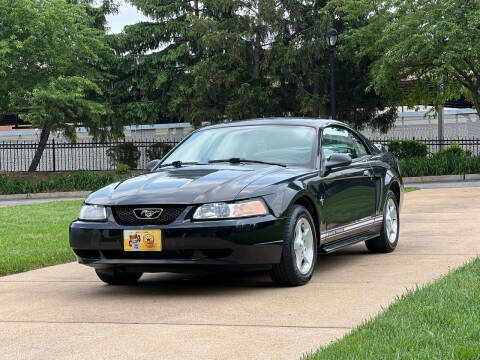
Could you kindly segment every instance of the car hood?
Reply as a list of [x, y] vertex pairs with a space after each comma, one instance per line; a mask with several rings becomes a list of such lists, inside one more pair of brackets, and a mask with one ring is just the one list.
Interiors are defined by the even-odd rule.
[[[255, 165], [251, 164], [219, 165], [213, 165], [193, 166], [181, 168], [168, 168], [155, 172], [142, 175], [125, 180], [121, 182], [112, 184], [93, 193], [86, 199], [86, 203], [102, 205], [164, 204], [194, 204], [224, 201], [231, 201], [239, 198], [239, 194], [252, 183], [257, 190], [299, 175], [299, 169], [285, 168], [277, 166]], [[245, 191], [246, 197], [252, 192]]]

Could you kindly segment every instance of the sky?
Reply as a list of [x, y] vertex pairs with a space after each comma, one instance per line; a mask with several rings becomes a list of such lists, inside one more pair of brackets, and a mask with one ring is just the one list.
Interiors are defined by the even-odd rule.
[[134, 24], [138, 22], [147, 20], [147, 18], [133, 6], [123, 1], [122, 5], [120, 6], [118, 14], [111, 15], [107, 16], [107, 19], [110, 29], [109, 33], [118, 33], [122, 31], [125, 25], [129, 25]]

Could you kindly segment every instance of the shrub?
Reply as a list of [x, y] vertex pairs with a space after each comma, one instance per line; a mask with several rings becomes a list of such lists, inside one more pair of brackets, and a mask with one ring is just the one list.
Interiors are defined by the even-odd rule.
[[116, 175], [113, 173], [106, 173], [82, 171], [74, 171], [76, 172], [61, 174], [56, 174], [49, 178], [40, 180], [34, 178], [35, 176], [24, 178], [17, 178], [4, 174], [0, 174], [0, 194], [18, 194], [63, 191], [86, 190], [96, 190], [109, 184], [125, 178], [125, 175]]
[[396, 140], [392, 140], [388, 145], [389, 151], [395, 155], [399, 159], [405, 159], [414, 157], [417, 158], [425, 158], [428, 154], [428, 149], [427, 145], [414, 140], [401, 140], [403, 141]]
[[76, 189], [95, 190], [107, 185], [113, 182], [117, 181], [118, 177], [117, 177], [112, 173], [98, 173], [86, 171], [77, 171], [66, 176]]
[[448, 147], [443, 149], [434, 155], [435, 156], [444, 156], [442, 155], [461, 157], [465, 156], [469, 157], [472, 155], [471, 151], [463, 150], [458, 143], [453, 143], [448, 146]]
[[130, 170], [130, 167], [126, 164], [118, 164], [115, 171], [116, 171], [117, 174], [128, 174]]
[[149, 161], [157, 159], [161, 159], [174, 147], [168, 143], [158, 142], [149, 147], [146, 152], [147, 157]]
[[413, 157], [426, 157], [428, 153], [428, 148], [426, 144], [413, 140], [403, 140], [402, 143], [402, 155], [404, 158]]
[[124, 142], [111, 147], [107, 151], [107, 155], [114, 166], [115, 165], [120, 164], [124, 164], [128, 165], [132, 169], [137, 169], [138, 161], [140, 157], [140, 152], [134, 144], [130, 142]]
[[446, 152], [440, 152], [428, 158], [420, 157], [415, 158], [399, 159], [399, 165], [403, 176], [418, 176], [441, 175], [459, 175], [471, 173], [480, 173], [480, 156], [459, 156], [458, 154]]
[[392, 153], [396, 158], [400, 159], [402, 156], [401, 146], [401, 142], [398, 140], [393, 140], [388, 143], [388, 151]]

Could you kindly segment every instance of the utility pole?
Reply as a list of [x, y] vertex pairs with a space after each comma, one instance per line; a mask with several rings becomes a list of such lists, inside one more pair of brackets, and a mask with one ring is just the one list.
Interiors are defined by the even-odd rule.
[[338, 33], [336, 29], [332, 28], [328, 28], [326, 34], [326, 41], [329, 51], [330, 75], [330, 86], [331, 108], [331, 119], [337, 119], [336, 110], [336, 100], [335, 77], [335, 47], [337, 43], [338, 37]]
[[438, 128], [438, 135], [439, 145], [439, 149], [440, 151], [443, 147], [444, 135], [444, 106], [442, 105], [437, 108]]
[[329, 51], [330, 73], [331, 74], [330, 79], [330, 85], [331, 107], [331, 118], [335, 120], [337, 116], [336, 115], [336, 98], [335, 77], [335, 48], [330, 46]]

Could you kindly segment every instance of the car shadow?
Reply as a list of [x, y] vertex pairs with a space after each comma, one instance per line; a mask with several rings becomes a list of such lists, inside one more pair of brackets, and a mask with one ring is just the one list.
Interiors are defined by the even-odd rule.
[[251, 290], [268, 290], [276, 288], [270, 279], [267, 271], [211, 271], [199, 273], [185, 274], [162, 273], [144, 274], [137, 284], [128, 286], [110, 286], [102, 283], [100, 288], [96, 286], [89, 289], [94, 296], [111, 297], [118, 297], [116, 296], [129, 297], [155, 296], [159, 295], [174, 297], [191, 297], [195, 296], [208, 297], [214, 297], [220, 295], [232, 295]]
[[[271, 280], [267, 270], [256, 270], [254, 271], [212, 271], [186, 274], [162, 273], [153, 273], [145, 274], [136, 285], [124, 286], [111, 286], [102, 284], [101, 288], [96, 287], [91, 289], [99, 295], [108, 296], [149, 296], [158, 295], [187, 297], [198, 296], [215, 296], [236, 293], [250, 290], [261, 291], [278, 291], [287, 290], [292, 288], [276, 286]], [[321, 278], [326, 271], [331, 272], [346, 265], [350, 261], [358, 256], [369, 256], [368, 252], [363, 244], [340, 250], [331, 254], [319, 254], [317, 261], [314, 278]]]

